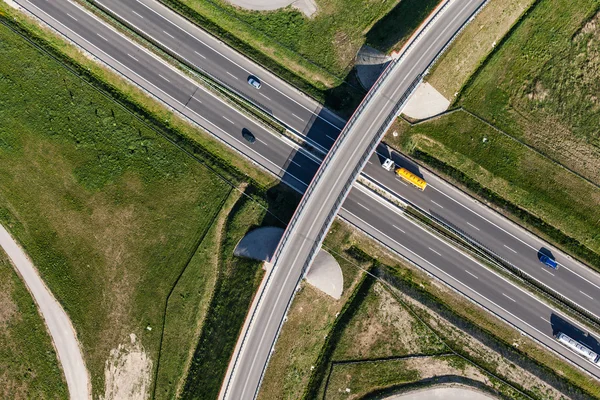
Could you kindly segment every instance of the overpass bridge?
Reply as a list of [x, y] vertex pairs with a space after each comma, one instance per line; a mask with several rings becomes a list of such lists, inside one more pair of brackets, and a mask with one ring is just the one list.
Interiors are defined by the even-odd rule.
[[254, 399], [257, 395], [263, 375], [291, 302], [300, 282], [318, 251], [327, 232], [356, 179], [374, 150], [430, 66], [473, 15], [485, 4], [485, 0], [445, 0], [432, 14], [404, 48], [399, 57], [390, 63], [348, 122], [325, 158], [305, 193], [280, 242], [274, 257], [274, 262], [255, 298], [232, 360], [221, 391], [220, 398], [236, 400]]

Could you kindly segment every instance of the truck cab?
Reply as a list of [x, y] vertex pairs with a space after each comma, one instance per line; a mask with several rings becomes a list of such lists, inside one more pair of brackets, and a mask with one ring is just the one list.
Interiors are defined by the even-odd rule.
[[382, 165], [382, 167], [388, 171], [392, 171], [395, 166], [394, 162], [390, 158], [386, 158]]

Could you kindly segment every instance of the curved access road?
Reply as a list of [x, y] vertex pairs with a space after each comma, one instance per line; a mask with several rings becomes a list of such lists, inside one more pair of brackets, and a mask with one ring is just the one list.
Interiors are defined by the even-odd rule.
[[55, 348], [65, 376], [71, 400], [86, 400], [91, 399], [91, 387], [89, 377], [75, 331], [67, 314], [45, 285], [32, 263], [24, 252], [4, 227], [0, 224], [0, 244], [9, 257], [32, 295], [45, 322]]
[[449, 386], [447, 387], [442, 386], [440, 387], [433, 387], [391, 396], [384, 399], [385, 400], [492, 400], [497, 398], [479, 390], [462, 387]]

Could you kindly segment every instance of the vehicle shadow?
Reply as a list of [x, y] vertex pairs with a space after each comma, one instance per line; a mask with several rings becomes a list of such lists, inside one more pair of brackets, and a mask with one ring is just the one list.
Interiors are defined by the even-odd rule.
[[538, 260], [542, 261], [541, 260], [542, 256], [545, 256], [555, 261], [555, 258], [551, 251], [551, 250], [548, 249], [544, 247], [542, 247], [538, 252], [537, 254]]
[[587, 332], [576, 327], [567, 320], [556, 314], [552, 313], [550, 320], [554, 336], [561, 332], [589, 348], [598, 354], [600, 354], [600, 341]]

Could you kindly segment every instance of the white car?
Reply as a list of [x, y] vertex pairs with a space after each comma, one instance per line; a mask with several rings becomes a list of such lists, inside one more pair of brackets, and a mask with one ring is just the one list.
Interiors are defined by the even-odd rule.
[[252, 86], [257, 89], [259, 89], [261, 88], [261, 84], [257, 77], [251, 76], [249, 76], [248, 79], [248, 83]]
[[386, 158], [383, 164], [382, 165], [383, 168], [389, 171], [392, 171], [395, 165], [392, 159]]

